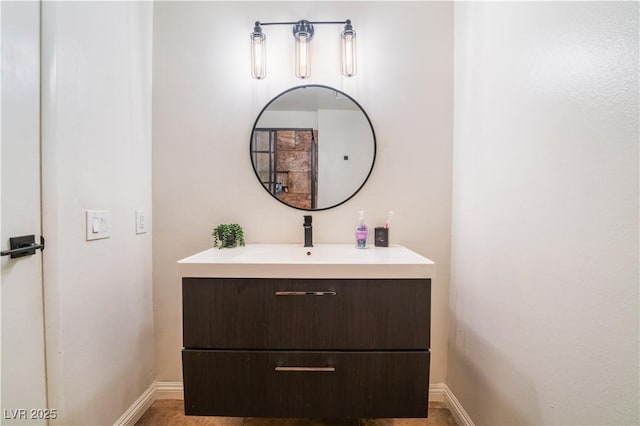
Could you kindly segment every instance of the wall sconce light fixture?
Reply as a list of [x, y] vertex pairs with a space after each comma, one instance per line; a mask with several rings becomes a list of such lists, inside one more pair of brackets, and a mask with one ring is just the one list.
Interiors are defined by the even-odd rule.
[[350, 77], [356, 74], [356, 34], [350, 20], [341, 21], [320, 21], [312, 22], [305, 20], [294, 22], [255, 22], [254, 30], [251, 34], [251, 55], [252, 77], [258, 79], [264, 78], [266, 74], [266, 37], [262, 30], [262, 26], [271, 25], [293, 25], [293, 33], [295, 41], [295, 76], [302, 79], [310, 77], [310, 43], [314, 34], [314, 25], [321, 24], [344, 24], [344, 30], [340, 33], [341, 43], [342, 73], [346, 76]]

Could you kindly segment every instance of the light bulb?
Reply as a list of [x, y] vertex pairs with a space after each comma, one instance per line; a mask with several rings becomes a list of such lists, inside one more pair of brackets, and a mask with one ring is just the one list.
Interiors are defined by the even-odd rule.
[[345, 29], [341, 34], [342, 71], [343, 75], [350, 77], [356, 74], [357, 69], [356, 56], [356, 34], [349, 20], [347, 20], [347, 24], [345, 25]]
[[263, 79], [266, 74], [266, 37], [262, 32], [259, 24], [257, 22], [253, 33], [251, 33], [251, 67], [252, 77], [258, 79]]
[[309, 41], [309, 34], [307, 33], [301, 32], [296, 35], [296, 46], [295, 69], [295, 73], [297, 78], [302, 78], [302, 79], [310, 77], [310, 60], [309, 49], [310, 45]]

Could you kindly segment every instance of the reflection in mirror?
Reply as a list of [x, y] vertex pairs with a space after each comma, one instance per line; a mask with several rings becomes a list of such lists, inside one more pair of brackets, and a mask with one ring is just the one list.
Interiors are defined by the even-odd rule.
[[267, 104], [258, 117], [253, 129], [251, 141], [251, 157], [255, 173], [265, 189], [278, 200], [290, 206], [305, 210], [323, 210], [342, 204], [356, 194], [366, 181], [373, 167], [376, 151], [375, 135], [369, 119], [364, 111], [351, 97], [333, 88], [317, 85], [308, 85], [293, 88], [279, 95]]

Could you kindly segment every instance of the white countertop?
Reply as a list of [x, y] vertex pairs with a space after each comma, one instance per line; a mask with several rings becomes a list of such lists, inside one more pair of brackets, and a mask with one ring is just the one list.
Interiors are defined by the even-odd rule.
[[366, 249], [357, 249], [351, 244], [320, 244], [308, 249], [299, 244], [249, 244], [245, 247], [227, 248], [211, 248], [178, 261], [177, 270], [179, 277], [245, 278], [435, 278], [435, 266], [434, 262], [402, 246], [376, 247], [372, 246]]

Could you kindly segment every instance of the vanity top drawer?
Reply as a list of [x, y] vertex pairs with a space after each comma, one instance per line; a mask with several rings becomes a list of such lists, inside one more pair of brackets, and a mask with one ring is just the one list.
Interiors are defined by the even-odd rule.
[[269, 279], [183, 278], [183, 342], [185, 348], [239, 349], [344, 350], [425, 350], [429, 348], [430, 334], [430, 279]]

